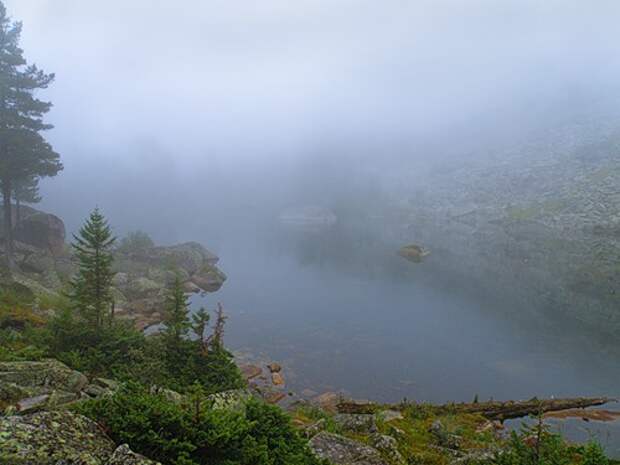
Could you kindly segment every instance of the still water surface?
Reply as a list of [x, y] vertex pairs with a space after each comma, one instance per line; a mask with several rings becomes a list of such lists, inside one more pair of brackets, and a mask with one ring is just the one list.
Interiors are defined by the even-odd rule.
[[[404, 398], [431, 402], [470, 401], [477, 394], [480, 399], [524, 399], [534, 397], [597, 395], [620, 396], [620, 359], [614, 344], [600, 345], [594, 336], [573, 328], [569, 330], [528, 318], [517, 318], [502, 305], [430, 285], [428, 279], [422, 284], [413, 279], [396, 279], [390, 274], [348, 272], [314, 248], [309, 259], [307, 251], [299, 251], [299, 242], [283, 240], [281, 236], [258, 234], [249, 239], [229, 237], [219, 243], [220, 265], [229, 278], [221, 291], [195, 300], [195, 305], [206, 304], [210, 309], [220, 300], [230, 316], [225, 343], [234, 350], [245, 349], [283, 363], [288, 388], [297, 392], [307, 388], [317, 392], [343, 390], [354, 397], [396, 402]], [[604, 435], [617, 437], [606, 442], [620, 441], [620, 426], [605, 426]]]

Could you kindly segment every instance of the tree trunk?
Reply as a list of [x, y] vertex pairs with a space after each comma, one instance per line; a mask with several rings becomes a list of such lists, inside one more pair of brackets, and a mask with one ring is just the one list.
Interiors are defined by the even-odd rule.
[[[533, 399], [525, 401], [508, 401], [502, 402], [494, 401], [475, 403], [454, 403], [430, 406], [436, 413], [448, 412], [453, 413], [465, 413], [478, 414], [490, 420], [497, 420], [502, 421], [550, 412], [567, 410], [577, 408], [584, 408], [603, 405], [610, 402], [615, 402], [615, 399], [604, 397], [579, 397], [577, 398], [543, 399]], [[337, 407], [339, 413], [374, 413], [381, 406], [363, 401], [352, 401], [346, 400], [340, 402]], [[395, 409], [399, 409], [400, 405], [391, 405]]]
[[10, 270], [14, 269], [13, 251], [14, 247], [13, 238], [13, 225], [11, 197], [11, 181], [6, 179], [2, 181], [2, 186], [4, 217], [4, 232], [5, 252], [7, 265]]

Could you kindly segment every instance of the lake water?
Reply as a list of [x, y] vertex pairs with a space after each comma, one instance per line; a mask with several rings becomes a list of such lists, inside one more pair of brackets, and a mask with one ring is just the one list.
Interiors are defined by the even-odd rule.
[[[473, 296], [444, 286], [433, 286], [433, 279], [414, 279], [425, 274], [422, 267], [409, 276], [406, 268], [425, 266], [412, 264], [391, 253], [379, 270], [363, 266], [364, 247], [334, 248], [332, 238], [316, 233], [277, 232], [256, 234], [246, 231], [242, 237], [226, 237], [219, 242], [220, 265], [229, 278], [221, 290], [195, 302], [213, 308], [216, 302], [222, 302], [229, 316], [225, 343], [234, 350], [243, 349], [279, 362], [284, 366], [288, 389], [298, 392], [307, 388], [317, 392], [342, 390], [353, 397], [395, 402], [404, 399], [438, 402], [472, 400], [476, 394], [481, 399], [518, 399], [591, 395], [620, 396], [620, 359], [614, 341], [602, 345], [595, 336], [520, 315], [520, 309], [506, 302]], [[619, 439], [607, 440], [615, 455], [620, 455], [620, 432], [617, 426], [604, 430]]]

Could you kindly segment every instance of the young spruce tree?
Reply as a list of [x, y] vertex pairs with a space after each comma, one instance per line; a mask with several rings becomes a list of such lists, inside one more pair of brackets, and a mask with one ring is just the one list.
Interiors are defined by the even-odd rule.
[[164, 333], [171, 349], [179, 348], [187, 335], [191, 326], [188, 314], [188, 299], [183, 289], [181, 281], [177, 275], [168, 291], [165, 301], [165, 315], [164, 320], [165, 328]]
[[79, 270], [72, 282], [70, 296], [77, 311], [95, 333], [100, 333], [102, 326], [110, 319], [113, 302], [111, 291], [111, 284], [114, 273], [111, 268], [113, 260], [111, 249], [116, 239], [112, 234], [110, 227], [97, 207], [80, 230], [78, 235], [74, 235], [74, 241], [72, 245], [78, 262]]

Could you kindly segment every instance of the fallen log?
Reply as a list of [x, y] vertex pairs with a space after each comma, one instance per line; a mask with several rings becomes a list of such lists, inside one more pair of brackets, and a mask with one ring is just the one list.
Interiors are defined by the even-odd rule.
[[479, 414], [490, 420], [496, 420], [501, 421], [552, 412], [573, 409], [581, 409], [589, 407], [603, 405], [617, 400], [605, 397], [579, 397], [577, 398], [545, 399], [539, 399], [535, 398], [524, 401], [493, 401], [473, 403], [449, 404], [441, 407], [446, 408], [455, 409], [457, 412]]
[[[594, 406], [600, 406], [617, 400], [612, 398], [604, 397], [579, 397], [575, 398], [545, 399], [534, 398], [523, 401], [495, 401], [464, 403], [451, 403], [440, 405], [426, 405], [437, 413], [463, 413], [478, 414], [490, 420], [502, 421], [529, 416], [572, 409], [582, 409]], [[401, 409], [408, 404], [390, 405], [381, 405], [366, 401], [342, 400], [337, 405], [338, 413], [371, 414], [386, 408]]]

